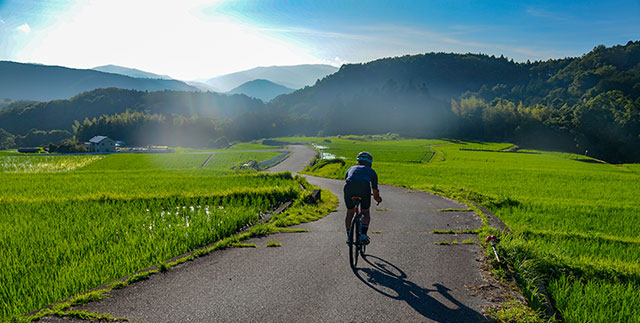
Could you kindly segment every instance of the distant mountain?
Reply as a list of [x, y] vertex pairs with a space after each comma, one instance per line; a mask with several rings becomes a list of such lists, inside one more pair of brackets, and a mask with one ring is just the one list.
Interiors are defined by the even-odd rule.
[[170, 80], [174, 79], [167, 75], [160, 75], [132, 68], [130, 68], [114, 65], [105, 65], [103, 66], [98, 66], [91, 69], [94, 70], [104, 72], [124, 75], [136, 78], [161, 79]]
[[245, 94], [245, 95], [263, 100], [264, 102], [268, 102], [279, 95], [291, 93], [296, 90], [275, 83], [267, 80], [261, 79], [251, 81], [247, 82], [226, 93], [231, 94]]
[[[124, 75], [136, 78], [163, 79], [164, 80], [176, 80], [168, 75], [161, 75], [148, 72], [132, 68], [130, 68], [114, 65], [105, 65], [92, 68], [92, 70], [95, 70], [103, 72], [118, 74]], [[196, 81], [182, 81], [187, 84], [196, 88], [201, 91], [220, 92], [224, 92], [214, 87], [204, 83]]]
[[183, 81], [187, 84], [197, 88], [202, 91], [207, 92], [207, 91], [212, 92], [216, 92], [220, 93], [224, 92], [214, 87], [204, 83], [196, 81]]
[[204, 81], [207, 84], [223, 91], [229, 91], [247, 82], [258, 79], [267, 80], [287, 87], [293, 89], [298, 89], [315, 84], [316, 81], [336, 72], [339, 69], [330, 65], [319, 65], [269, 66], [271, 67], [259, 67], [248, 70], [220, 76]]
[[149, 91], [169, 90], [192, 91], [198, 91], [198, 89], [183, 82], [175, 80], [165, 80], [141, 78], [135, 78], [118, 74], [108, 73], [93, 70], [73, 69], [64, 67], [19, 63], [7, 61], [0, 61], [0, 98], [9, 98], [15, 100], [26, 100], [45, 101], [57, 99], [66, 99], [83, 92], [101, 88], [113, 87]]

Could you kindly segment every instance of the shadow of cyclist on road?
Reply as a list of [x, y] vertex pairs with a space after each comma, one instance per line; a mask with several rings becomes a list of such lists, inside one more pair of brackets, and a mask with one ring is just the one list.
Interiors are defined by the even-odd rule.
[[[474, 322], [487, 320], [481, 314], [461, 303], [449, 293], [450, 289], [438, 283], [433, 284], [433, 289], [424, 288], [416, 284], [409, 280], [405, 272], [393, 264], [379, 257], [371, 255], [367, 255], [364, 259], [372, 268], [358, 268], [354, 270], [354, 274], [364, 283], [377, 292], [390, 298], [404, 301], [424, 317], [432, 320], [446, 322]], [[433, 293], [440, 294], [455, 306], [451, 308], [432, 297]]]

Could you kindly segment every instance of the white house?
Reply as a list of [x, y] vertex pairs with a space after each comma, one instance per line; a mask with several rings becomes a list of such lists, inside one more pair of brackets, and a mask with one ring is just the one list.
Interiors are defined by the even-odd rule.
[[87, 147], [90, 152], [116, 152], [115, 145], [115, 141], [105, 136], [95, 136], [89, 140]]

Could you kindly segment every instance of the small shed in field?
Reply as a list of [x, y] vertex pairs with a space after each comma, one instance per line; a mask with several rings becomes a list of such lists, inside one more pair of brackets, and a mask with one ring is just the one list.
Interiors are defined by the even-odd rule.
[[115, 141], [105, 136], [95, 136], [89, 140], [87, 147], [90, 152], [115, 152]]

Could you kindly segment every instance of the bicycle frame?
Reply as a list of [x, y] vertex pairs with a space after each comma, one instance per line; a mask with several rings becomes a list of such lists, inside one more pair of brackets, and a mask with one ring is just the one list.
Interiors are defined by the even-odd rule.
[[355, 213], [352, 220], [350, 228], [349, 245], [349, 251], [350, 265], [353, 270], [355, 270], [357, 265], [359, 255], [364, 258], [366, 246], [362, 243], [361, 239], [362, 231], [362, 225], [361, 198], [354, 197], [356, 204], [355, 209]]

